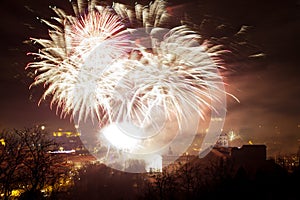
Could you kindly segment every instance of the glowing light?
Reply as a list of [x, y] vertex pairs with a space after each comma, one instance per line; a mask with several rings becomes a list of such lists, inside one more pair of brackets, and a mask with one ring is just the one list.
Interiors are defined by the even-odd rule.
[[11, 195], [12, 197], [16, 197], [20, 196], [23, 191], [24, 190], [17, 189], [15, 189], [11, 191]]
[[68, 154], [71, 153], [75, 153], [75, 150], [64, 150], [63, 147], [60, 147], [58, 151], [52, 151], [48, 153], [52, 153], [57, 154], [64, 153]]
[[110, 124], [110, 125], [106, 127], [101, 131], [105, 138], [114, 146], [120, 149], [127, 150], [132, 150], [138, 146], [139, 140], [134, 138], [130, 137], [123, 132], [122, 131], [116, 124]]
[[4, 139], [3, 138], [1, 139], [0, 140], [1, 145], [5, 146], [6, 144]]
[[233, 141], [236, 137], [235, 133], [233, 132], [235, 131], [230, 131], [229, 134], [229, 141]]

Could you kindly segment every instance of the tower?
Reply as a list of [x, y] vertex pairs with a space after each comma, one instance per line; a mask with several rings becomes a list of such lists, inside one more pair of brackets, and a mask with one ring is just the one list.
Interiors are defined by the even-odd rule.
[[228, 135], [225, 133], [221, 133], [216, 143], [216, 146], [219, 147], [228, 147]]

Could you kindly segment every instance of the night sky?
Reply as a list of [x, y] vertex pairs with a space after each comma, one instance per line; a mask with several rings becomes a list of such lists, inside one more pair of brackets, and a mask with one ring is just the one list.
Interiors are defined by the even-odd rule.
[[[252, 26], [247, 35], [247, 41], [256, 48], [256, 52], [263, 52], [265, 56], [251, 59], [234, 59], [234, 67], [230, 67], [230, 72], [224, 78], [227, 90], [238, 98], [240, 103], [228, 96], [228, 110], [224, 131], [235, 130], [246, 143], [249, 139], [254, 143], [265, 143], [270, 148], [275, 149], [277, 153], [296, 152], [300, 143], [300, 69], [299, 60], [300, 26], [300, 1], [295, 0], [275, 1], [268, 0], [260, 2], [247, 0], [246, 1], [232, 0], [224, 1], [218, 0], [178, 1], [169, 1], [172, 14], [181, 15], [185, 10], [190, 15], [195, 23], [202, 20], [205, 15], [228, 24], [233, 27], [239, 27], [243, 25]], [[49, 110], [49, 102], [43, 102], [40, 106], [36, 105], [43, 91], [41, 87], [28, 89], [33, 80], [28, 77], [29, 71], [24, 70], [27, 63], [32, 61], [33, 57], [25, 55], [28, 51], [37, 51], [37, 47], [23, 42], [31, 37], [42, 38], [47, 38], [47, 26], [39, 22], [37, 17], [49, 19], [54, 14], [48, 5], [55, 5], [69, 10], [70, 6], [67, 0], [8, 0], [1, 3], [1, 27], [0, 34], [1, 38], [0, 75], [0, 128], [19, 128], [31, 126], [35, 124], [44, 124], [54, 130], [59, 128], [68, 129], [73, 129], [73, 124], [68, 119], [61, 119], [53, 110]], [[148, 1], [137, 1], [144, 3]]]

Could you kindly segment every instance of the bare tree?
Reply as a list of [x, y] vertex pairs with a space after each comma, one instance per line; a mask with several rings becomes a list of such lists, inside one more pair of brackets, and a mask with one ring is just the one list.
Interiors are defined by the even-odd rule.
[[181, 192], [184, 197], [181, 198], [188, 199], [194, 199], [199, 196], [198, 195], [199, 191], [202, 186], [203, 180], [203, 173], [202, 166], [193, 161], [197, 161], [198, 158], [194, 158], [184, 164], [181, 164], [177, 169], [175, 173], [176, 179], [178, 183], [178, 188], [177, 190]]
[[169, 170], [164, 170], [163, 172], [154, 174], [149, 178], [149, 182], [146, 186], [144, 190], [146, 193], [142, 198], [147, 199], [199, 199], [212, 194], [211, 191], [216, 191], [216, 188], [220, 186], [221, 183], [225, 183], [228, 179], [229, 180], [232, 174], [232, 164], [225, 159], [217, 157], [213, 158], [209, 157], [201, 159], [197, 157], [190, 156], [186, 158], [186, 162], [178, 163]]
[[148, 184], [144, 184], [144, 190], [143, 188], [144, 193], [141, 194], [141, 198], [144, 199], [157, 199], [161, 200], [168, 199], [176, 199], [176, 194], [177, 184], [175, 175], [173, 170], [164, 170], [161, 172], [156, 172], [149, 175], [148, 180]]
[[60, 156], [55, 154], [51, 154], [51, 151], [58, 149], [58, 144], [53, 140], [49, 138], [49, 134], [38, 127], [32, 128], [26, 128], [22, 130], [15, 130], [16, 133], [21, 139], [24, 144], [25, 158], [23, 161], [22, 170], [20, 170], [20, 174], [23, 179], [26, 192], [25, 194], [34, 195], [39, 193], [44, 187], [53, 185], [57, 181], [64, 176], [65, 171], [59, 163], [64, 162]]
[[0, 141], [1, 139], [0, 148], [0, 193], [4, 195], [3, 196], [4, 200], [8, 199], [13, 189], [19, 188], [20, 177], [17, 175], [18, 173], [19, 168], [22, 163], [24, 159], [24, 143], [20, 142], [20, 137], [13, 132], [4, 130], [0, 132]]
[[48, 133], [42, 130], [38, 127], [32, 128], [16, 129], [9, 131], [2, 131], [0, 135], [1, 144], [0, 147], [0, 173], [1, 191], [4, 195], [4, 199], [9, 199], [12, 190], [18, 190], [24, 192], [20, 198], [27, 199], [36, 199], [41, 196], [41, 190], [47, 187], [52, 186], [64, 176], [66, 167], [63, 166], [64, 159], [59, 155], [52, 154], [51, 151], [57, 149], [58, 145], [53, 140], [48, 137]]
[[71, 192], [71, 199], [87, 199], [91, 200], [96, 199], [133, 199], [133, 200], [137, 199], [137, 193], [141, 191], [140, 187], [144, 184], [143, 174], [135, 173], [129, 173], [121, 171], [116, 170], [107, 166], [103, 164], [88, 164], [78, 171], [78, 176], [76, 177], [74, 186]]

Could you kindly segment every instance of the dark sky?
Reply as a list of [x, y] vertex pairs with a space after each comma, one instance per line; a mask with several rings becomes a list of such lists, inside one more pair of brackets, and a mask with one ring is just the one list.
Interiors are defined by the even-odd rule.
[[[263, 58], [249, 60], [236, 58], [234, 68], [224, 79], [228, 85], [227, 90], [239, 99], [240, 103], [228, 97], [228, 110], [224, 130], [233, 130], [240, 134], [244, 141], [251, 140], [256, 143], [265, 143], [279, 152], [296, 152], [300, 139], [300, 77], [299, 60], [300, 26], [300, 4], [299, 0], [271, 1], [230, 0], [226, 1], [218, 0], [178, 1], [169, 1], [174, 13], [180, 15], [184, 11], [191, 15], [194, 22], [201, 21], [204, 16], [209, 16], [236, 27], [243, 25], [252, 26], [251, 30], [247, 34], [247, 41], [257, 47], [257, 51], [266, 53]], [[47, 102], [42, 103], [38, 108], [37, 103], [42, 92], [42, 88], [27, 89], [32, 81], [27, 77], [24, 69], [27, 63], [32, 61], [32, 57], [26, 55], [27, 52], [37, 50], [33, 47], [22, 42], [32, 37], [47, 38], [47, 26], [40, 23], [37, 17], [48, 19], [55, 14], [49, 8], [49, 4], [68, 9], [70, 6], [67, 0], [9, 0], [2, 3], [0, 8], [1, 18], [0, 34], [1, 38], [0, 77], [0, 128], [20, 128], [42, 123], [54, 129], [60, 128], [69, 129], [74, 125], [67, 119], [61, 119], [55, 114], [55, 110], [50, 110]]]

